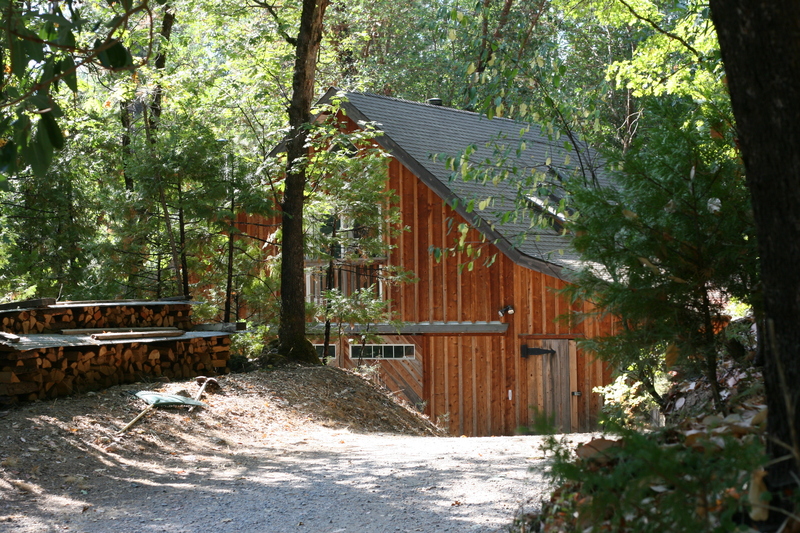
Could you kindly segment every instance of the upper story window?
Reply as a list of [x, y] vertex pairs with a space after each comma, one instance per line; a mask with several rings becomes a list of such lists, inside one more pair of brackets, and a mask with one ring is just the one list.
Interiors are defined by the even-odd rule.
[[371, 226], [344, 216], [335, 217], [327, 216], [319, 226], [319, 239], [321, 243], [319, 249], [320, 255], [328, 255], [337, 260], [370, 259], [381, 259], [384, 254], [376, 255], [373, 241], [380, 241], [382, 233], [379, 226]]
[[372, 289], [378, 299], [383, 299], [384, 287], [382, 272], [382, 264], [371, 262], [367, 263], [359, 262], [341, 264], [334, 266], [333, 279], [333, 286], [329, 287], [329, 278], [327, 270], [330, 264], [318, 262], [306, 267], [306, 290], [307, 300], [312, 303], [323, 304], [325, 291], [331, 288], [338, 288], [343, 295], [348, 296], [359, 290]]

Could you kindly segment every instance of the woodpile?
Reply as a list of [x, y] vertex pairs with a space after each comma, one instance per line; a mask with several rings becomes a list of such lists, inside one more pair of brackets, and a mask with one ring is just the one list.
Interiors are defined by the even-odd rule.
[[78, 392], [100, 389], [118, 384], [140, 381], [149, 377], [163, 377], [171, 379], [185, 379], [200, 375], [226, 374], [231, 339], [225, 332], [185, 332], [191, 327], [190, 316], [191, 306], [187, 303], [178, 303], [126, 305], [89, 305], [83, 302], [67, 305], [53, 305], [32, 309], [0, 310], [2, 329], [0, 336], [0, 404], [52, 398]]
[[139, 304], [121, 304], [104, 304], [88, 305], [84, 303], [60, 304], [34, 309], [17, 309], [0, 311], [0, 331], [26, 335], [30, 334], [59, 332], [63, 329], [121, 327], [175, 327], [186, 330], [191, 329], [191, 305], [187, 303], [166, 303], [153, 305]]
[[135, 342], [109, 345], [72, 347], [64, 346], [18, 351], [6, 345], [0, 345], [0, 396], [13, 397], [27, 401], [56, 397], [89, 390], [96, 390], [122, 383], [139, 381], [147, 377], [162, 376], [172, 379], [190, 378], [201, 374], [210, 375], [226, 373], [230, 341], [229, 336], [215, 336], [149, 343]]

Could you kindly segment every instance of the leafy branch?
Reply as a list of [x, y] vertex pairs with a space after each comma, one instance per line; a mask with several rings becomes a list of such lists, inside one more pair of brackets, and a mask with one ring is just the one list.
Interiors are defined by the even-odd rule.
[[295, 48], [298, 43], [297, 39], [290, 36], [286, 30], [286, 24], [281, 19], [276, 9], [275, 5], [268, 2], [257, 0], [252, 0], [253, 5], [267, 10], [267, 11], [276, 22], [278, 31], [286, 42]]
[[682, 44], [687, 49], [693, 53], [700, 60], [704, 59], [704, 56], [684, 39], [677, 35], [664, 29], [651, 19], [640, 14], [625, 0], [618, 0], [630, 13], [634, 17], [639, 20], [646, 23], [650, 26], [657, 32], [665, 36]]
[[[130, 9], [118, 17], [102, 44], [91, 49], [59, 44], [53, 41], [31, 36], [9, 28], [7, 34], [48, 47], [85, 55], [83, 59], [60, 73], [48, 79], [35, 84], [15, 99], [0, 102], [0, 108], [10, 107], [20, 103], [52, 84], [75, 74], [80, 67], [92, 63], [99, 58], [101, 65], [106, 69], [111, 71], [130, 70], [142, 67], [147, 63], [152, 52], [153, 34], [152, 23], [153, 15], [146, 1]], [[144, 11], [150, 21], [147, 53], [138, 65], [134, 66], [126, 62], [112, 61], [102, 56], [113, 48], [121, 45], [120, 41], [112, 36], [121, 28], [127, 25], [128, 20], [135, 14]], [[75, 87], [68, 83], [74, 91]]]

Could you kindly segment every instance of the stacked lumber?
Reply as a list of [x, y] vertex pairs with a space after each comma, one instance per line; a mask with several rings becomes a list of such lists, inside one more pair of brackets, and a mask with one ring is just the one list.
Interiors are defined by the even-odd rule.
[[165, 303], [147, 305], [122, 302], [118, 305], [94, 305], [87, 303], [58, 304], [29, 309], [13, 309], [0, 311], [0, 331], [22, 335], [59, 332], [64, 329], [119, 327], [175, 327], [187, 330], [191, 328], [191, 305], [185, 302]]
[[165, 376], [171, 379], [190, 378], [199, 375], [213, 375], [226, 373], [231, 338], [223, 334], [218, 336], [165, 339], [154, 342], [127, 342], [112, 344], [77, 346], [63, 346], [22, 350], [15, 349], [12, 343], [0, 344], [0, 403], [12, 403], [16, 401], [31, 401], [67, 395], [72, 393], [99, 389], [122, 383], [132, 383], [150, 376]]

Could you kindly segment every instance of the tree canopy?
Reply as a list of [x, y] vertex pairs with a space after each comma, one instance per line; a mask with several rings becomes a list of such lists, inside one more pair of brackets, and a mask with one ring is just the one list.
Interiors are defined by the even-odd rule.
[[[660, 349], [683, 344], [682, 354], [704, 351], [695, 334], [721, 313], [718, 303], [721, 294], [753, 302], [757, 276], [751, 264], [754, 238], [723, 64], [709, 9], [703, 3], [662, 1], [484, 0], [471, 4], [455, 2], [348, 2], [316, 3], [318, 34], [307, 43], [303, 76], [296, 78], [305, 29], [302, 6], [177, 0], [167, 3], [2, 2], [4, 43], [0, 50], [0, 179], [2, 271], [0, 288], [7, 299], [28, 295], [86, 298], [191, 295], [208, 302], [208, 313], [238, 316], [233, 305], [264, 321], [306, 310], [302, 290], [283, 313], [265, 301], [287, 293], [289, 268], [277, 268], [276, 258], [294, 257], [293, 285], [303, 285], [303, 260], [319, 242], [279, 248], [280, 242], [301, 243], [318, 221], [304, 223], [300, 212], [283, 218], [297, 227], [277, 229], [264, 241], [237, 234], [235, 217], [244, 212], [269, 217], [303, 203], [316, 219], [344, 204], [363, 205], [344, 195], [337, 199], [318, 194], [317, 179], [292, 181], [305, 170], [311, 103], [322, 87], [333, 85], [416, 100], [440, 96], [446, 105], [538, 123], [555, 139], [569, 143], [588, 141], [601, 149], [622, 187], [597, 191], [591, 181], [559, 184], [568, 194], [559, 208], [571, 210], [578, 249], [606, 267], [603, 276], [579, 275], [581, 295], [606, 303], [607, 310], [628, 315], [623, 293], [681, 301], [686, 315], [664, 306], [661, 316], [629, 315], [632, 322], [647, 321], [638, 341]], [[545, 185], [539, 177], [502, 176], [519, 180], [520, 209], [530, 209], [525, 199]], [[276, 159], [274, 149], [288, 134], [290, 158]], [[591, 212], [614, 222], [592, 227]]]

